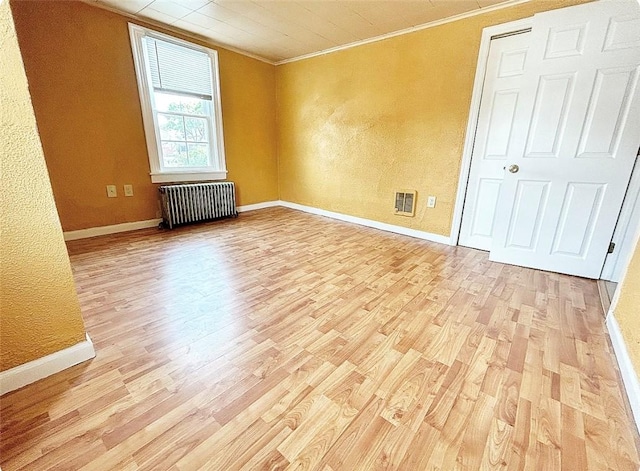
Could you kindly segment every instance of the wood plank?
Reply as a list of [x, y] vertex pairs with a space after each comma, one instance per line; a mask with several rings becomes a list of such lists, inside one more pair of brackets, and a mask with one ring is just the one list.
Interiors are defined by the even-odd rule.
[[85, 323], [97, 349], [97, 358], [0, 398], [0, 466], [4, 469], [76, 469], [80, 470], [309, 469], [324, 471], [391, 469], [466, 469], [638, 471], [638, 436], [628, 410], [604, 324], [595, 282], [491, 262], [483, 251], [435, 244], [280, 208], [242, 214], [239, 218], [163, 231], [152, 229], [69, 242], [68, 247]]

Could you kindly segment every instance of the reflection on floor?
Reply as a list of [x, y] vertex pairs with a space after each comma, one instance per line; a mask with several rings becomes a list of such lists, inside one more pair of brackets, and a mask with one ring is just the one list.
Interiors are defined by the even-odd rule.
[[610, 301], [612, 300], [615, 293], [617, 287], [617, 283], [611, 281], [607, 281], [605, 280], [604, 282], [606, 290], [607, 293]]
[[609, 281], [603, 280], [597, 280], [597, 285], [601, 303], [603, 309], [603, 313], [605, 317], [608, 312], [615, 293], [617, 287], [617, 283]]
[[638, 471], [637, 435], [626, 404], [594, 281], [490, 262], [485, 252], [430, 243], [276, 207], [242, 215], [237, 219], [159, 232], [153, 229], [68, 243], [87, 329], [95, 344], [97, 358], [1, 398], [0, 464], [5, 471], [18, 469], [129, 470], [139, 469], [206, 470], [306, 469], [319, 471], [468, 469]]

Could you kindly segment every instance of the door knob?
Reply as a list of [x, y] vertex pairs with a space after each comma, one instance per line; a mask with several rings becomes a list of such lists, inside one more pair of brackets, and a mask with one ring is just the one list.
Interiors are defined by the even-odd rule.
[[517, 173], [519, 170], [519, 166], [515, 164], [513, 164], [508, 167], [508, 171], [511, 173]]

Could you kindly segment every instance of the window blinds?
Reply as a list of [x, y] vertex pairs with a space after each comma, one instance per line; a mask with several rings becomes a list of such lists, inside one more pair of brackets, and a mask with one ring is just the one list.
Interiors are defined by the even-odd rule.
[[212, 81], [210, 59], [206, 53], [151, 37], [147, 36], [144, 39], [146, 46], [146, 56], [149, 66], [153, 88], [157, 91], [172, 92], [193, 95], [201, 98], [212, 99]]

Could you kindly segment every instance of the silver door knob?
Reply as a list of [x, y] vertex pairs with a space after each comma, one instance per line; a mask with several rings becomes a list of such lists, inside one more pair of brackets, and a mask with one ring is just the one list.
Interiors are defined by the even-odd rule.
[[519, 166], [515, 164], [508, 166], [508, 171], [511, 173], [517, 173], [519, 170]]

